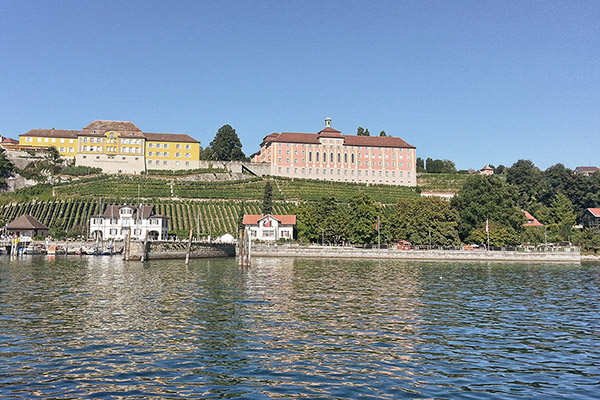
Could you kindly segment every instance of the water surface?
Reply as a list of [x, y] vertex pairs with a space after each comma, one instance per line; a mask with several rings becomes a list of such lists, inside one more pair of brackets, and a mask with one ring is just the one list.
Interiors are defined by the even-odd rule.
[[234, 259], [193, 260], [188, 267], [181, 261], [125, 262], [116, 257], [30, 257], [17, 260], [0, 259], [0, 398], [202, 398], [294, 399], [301, 398], [351, 399], [414, 399], [549, 398], [596, 399], [600, 390], [600, 265], [548, 265], [382, 261], [255, 259], [251, 269], [239, 269]]

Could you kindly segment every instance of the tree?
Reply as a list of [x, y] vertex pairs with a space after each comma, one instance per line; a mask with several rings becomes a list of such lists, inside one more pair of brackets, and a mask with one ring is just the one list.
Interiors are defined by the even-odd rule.
[[369, 128], [365, 129], [359, 126], [357, 130], [357, 136], [370, 136], [370, 134], [368, 129]]
[[12, 162], [7, 158], [5, 149], [0, 147], [0, 177], [4, 178], [9, 177], [14, 170], [14, 166]]
[[423, 159], [419, 157], [417, 157], [416, 164], [417, 172], [420, 173], [425, 172], [425, 163]]
[[529, 160], [519, 160], [507, 170], [507, 175], [506, 179], [508, 183], [516, 186], [518, 194], [518, 204], [524, 208], [529, 208], [530, 205], [538, 201], [538, 186], [541, 180], [541, 171]]
[[229, 125], [224, 125], [219, 129], [210, 145], [210, 152], [207, 147], [202, 153], [206, 152], [205, 156], [210, 156], [212, 160], [229, 161], [243, 161], [247, 159], [242, 150], [242, 145], [238, 136], [237, 135], [235, 130]]
[[263, 197], [262, 210], [261, 208], [262, 215], [272, 214], [273, 205], [272, 202], [272, 192], [273, 194], [272, 187], [270, 181], [267, 181], [264, 188], [264, 193]]
[[415, 199], [403, 199], [398, 202], [395, 211], [384, 226], [385, 236], [388, 241], [408, 240], [412, 243], [421, 245], [430, 244], [436, 246], [450, 246], [457, 245], [460, 241], [458, 235], [458, 224], [459, 216], [456, 210], [452, 209], [448, 201], [437, 197], [422, 197]]
[[319, 202], [312, 204], [306, 204], [298, 206], [297, 211], [297, 226], [299, 238], [314, 242], [339, 243], [346, 240], [349, 234], [348, 213], [347, 206], [341, 205], [333, 195], [329, 194], [324, 196]]
[[550, 209], [549, 221], [550, 223], [549, 227], [554, 236], [564, 241], [570, 241], [572, 234], [572, 229], [576, 222], [576, 218], [571, 201], [563, 194], [558, 194], [552, 202]]
[[383, 130], [382, 130], [379, 135], [381, 137], [386, 137], [387, 135], [385, 131]]
[[355, 243], [364, 244], [375, 243], [377, 239], [377, 235], [376, 224], [380, 211], [379, 207], [369, 195], [361, 191], [360, 193], [352, 197], [350, 200], [348, 215], [349, 235], [349, 239]]
[[512, 227], [494, 223], [489, 224], [489, 232], [484, 228], [480, 228], [473, 230], [467, 239], [468, 242], [473, 243], [487, 243], [488, 232], [489, 234], [489, 240], [490, 246], [495, 246], [502, 247], [519, 244], [520, 240], [520, 236]]
[[459, 230], [460, 236], [463, 240], [467, 238], [473, 230], [484, 228], [486, 221], [497, 226], [511, 227], [517, 234], [521, 232], [524, 221], [524, 216], [517, 204], [517, 194], [515, 188], [507, 184], [503, 179], [496, 176], [472, 175], [466, 181], [462, 188], [450, 203], [458, 212], [460, 216], [460, 225]]

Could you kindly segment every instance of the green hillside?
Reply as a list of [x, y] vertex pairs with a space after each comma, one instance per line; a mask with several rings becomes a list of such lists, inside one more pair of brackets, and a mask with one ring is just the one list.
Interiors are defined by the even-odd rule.
[[[0, 222], [6, 223], [23, 214], [30, 214], [52, 229], [55, 236], [67, 234], [72, 237], [86, 235], [90, 216], [96, 214], [108, 204], [137, 204], [141, 202], [155, 205], [157, 212], [170, 218], [170, 232], [185, 237], [191, 228], [195, 234], [215, 236], [225, 233], [235, 233], [242, 205], [246, 213], [259, 214], [265, 184], [269, 179], [272, 183], [275, 214], [294, 213], [295, 203], [319, 201], [325, 194], [332, 194], [340, 201], [344, 203], [359, 192], [364, 192], [383, 205], [385, 213], [391, 212], [395, 203], [402, 198], [419, 197], [419, 189], [398, 186], [374, 185], [295, 179], [253, 177], [248, 179], [235, 181], [191, 181], [169, 178], [100, 175], [55, 185], [40, 185], [0, 195]], [[466, 175], [420, 174], [419, 181], [423, 190], [447, 192], [458, 191], [466, 179]]]

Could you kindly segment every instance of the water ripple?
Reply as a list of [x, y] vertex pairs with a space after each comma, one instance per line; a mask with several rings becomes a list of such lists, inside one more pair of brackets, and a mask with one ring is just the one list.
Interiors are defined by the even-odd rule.
[[52, 262], [42, 257], [0, 261], [0, 397], [18, 399], [122, 398], [377, 399], [471, 399], [538, 398], [593, 399], [600, 390], [600, 265], [571, 266], [551, 265], [456, 264], [326, 260], [257, 259], [251, 269], [240, 269], [233, 260], [196, 260], [188, 266], [179, 261], [128, 263], [115, 258], [56, 257]]

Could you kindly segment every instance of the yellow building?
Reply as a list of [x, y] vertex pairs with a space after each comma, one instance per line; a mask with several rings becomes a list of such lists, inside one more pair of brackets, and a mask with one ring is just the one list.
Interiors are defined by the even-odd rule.
[[55, 147], [63, 157], [75, 160], [75, 165], [98, 167], [102, 168], [103, 172], [112, 173], [140, 173], [149, 169], [161, 169], [170, 170], [199, 168], [200, 142], [185, 134], [143, 133], [133, 122], [121, 121], [106, 121], [96, 120], [80, 131], [59, 130], [51, 129], [34, 129], [20, 136], [19, 144], [26, 147], [39, 148]]

